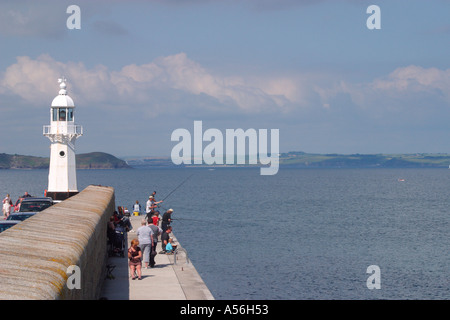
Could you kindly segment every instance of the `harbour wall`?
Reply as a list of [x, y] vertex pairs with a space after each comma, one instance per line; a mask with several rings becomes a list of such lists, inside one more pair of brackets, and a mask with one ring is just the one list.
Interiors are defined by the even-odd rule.
[[95, 186], [91, 185], [76, 195], [62, 202], [56, 204], [33, 216], [0, 234], [0, 299], [13, 300], [23, 300], [27, 299], [38, 300], [90, 300], [99, 298], [106, 274], [107, 252], [107, 223], [115, 208], [115, 199], [113, 187]]

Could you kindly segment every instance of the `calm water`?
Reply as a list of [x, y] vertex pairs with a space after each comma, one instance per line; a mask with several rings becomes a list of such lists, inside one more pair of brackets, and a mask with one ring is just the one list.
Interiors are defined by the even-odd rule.
[[[158, 199], [162, 199], [187, 178], [189, 179], [164, 202], [164, 209], [174, 208], [174, 233], [187, 250], [192, 261], [216, 299], [449, 299], [450, 256], [448, 231], [450, 219], [449, 211], [450, 169], [281, 169], [276, 176], [259, 176], [259, 168], [211, 169], [189, 169], [78, 170], [78, 186], [80, 190], [90, 184], [112, 185], [116, 190], [116, 205], [130, 206], [137, 200], [144, 204], [149, 194], [156, 189]], [[25, 191], [40, 196], [47, 184], [47, 170], [0, 170], [0, 196], [9, 192], [15, 201]], [[365, 284], [369, 275], [365, 272], [369, 265], [379, 265], [381, 272], [381, 290], [369, 290]]]

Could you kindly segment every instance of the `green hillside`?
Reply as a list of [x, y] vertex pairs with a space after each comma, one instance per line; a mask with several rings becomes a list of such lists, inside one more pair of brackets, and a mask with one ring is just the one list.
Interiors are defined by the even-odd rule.
[[[99, 152], [91, 152], [93, 153], [77, 154], [76, 158], [77, 169], [107, 169], [130, 168], [125, 161], [121, 160], [110, 154]], [[15, 155], [0, 153], [0, 169], [47, 169], [49, 165], [49, 158], [13, 154]]]
[[49, 159], [40, 157], [28, 156], [19, 155], [15, 154], [13, 155], [2, 153], [0, 155], [0, 169], [41, 169], [48, 168], [49, 163]]
[[110, 154], [99, 152], [94, 152], [90, 153], [76, 155], [76, 163], [78, 169], [111, 169], [126, 168], [130, 168], [124, 160], [121, 160]]
[[371, 167], [390, 168], [416, 168], [420, 167], [441, 168], [448, 168], [450, 164], [450, 154], [430, 154], [426, 153], [408, 154], [352, 154], [348, 155], [336, 154], [312, 154], [301, 152], [289, 152], [280, 155], [280, 164], [284, 165], [300, 167], [363, 167], [369, 168]]

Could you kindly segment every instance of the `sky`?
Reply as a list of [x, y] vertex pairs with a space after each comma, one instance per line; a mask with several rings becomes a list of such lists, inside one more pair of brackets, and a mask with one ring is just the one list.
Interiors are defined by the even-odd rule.
[[[118, 0], [98, 1], [76, 0], [66, 1], [0, 0], [0, 149], [0, 153], [49, 156], [50, 141], [42, 133], [42, 126], [50, 124], [50, 104], [59, 91], [58, 77], [66, 76], [68, 93], [75, 103], [75, 122], [83, 127], [83, 136], [76, 141], [76, 153], [102, 151], [121, 157], [148, 156], [169, 156], [177, 142], [171, 141], [171, 133], [180, 127], [193, 133], [194, 121], [202, 121], [203, 129], [279, 129], [279, 152], [300, 151], [312, 153], [450, 153], [450, 0], [318, 0]], [[80, 29], [69, 29], [66, 22], [74, 16], [66, 10], [71, 4], [80, 7]], [[370, 5], [378, 5], [380, 29], [368, 29], [367, 20], [373, 22], [373, 11], [367, 12]]]

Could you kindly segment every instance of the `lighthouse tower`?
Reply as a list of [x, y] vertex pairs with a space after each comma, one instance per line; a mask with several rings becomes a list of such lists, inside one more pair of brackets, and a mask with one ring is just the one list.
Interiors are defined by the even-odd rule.
[[51, 142], [50, 163], [49, 170], [47, 196], [53, 197], [53, 200], [63, 200], [77, 193], [78, 194], [76, 174], [75, 140], [82, 135], [82, 126], [75, 125], [75, 121], [74, 112], [75, 106], [71, 97], [67, 94], [65, 77], [58, 79], [60, 89], [59, 94], [53, 99], [50, 110], [50, 125], [43, 126], [43, 135], [49, 138]]

